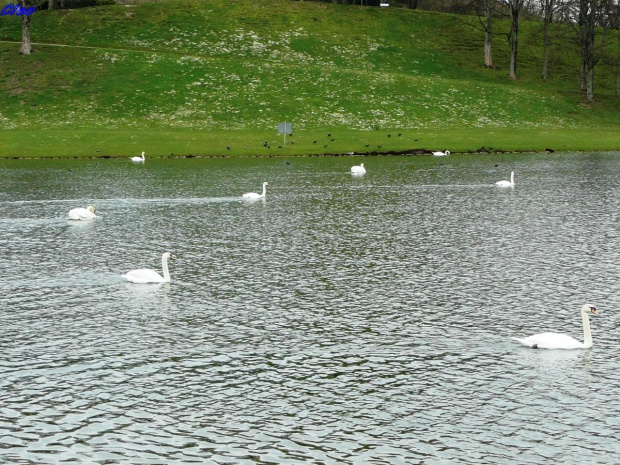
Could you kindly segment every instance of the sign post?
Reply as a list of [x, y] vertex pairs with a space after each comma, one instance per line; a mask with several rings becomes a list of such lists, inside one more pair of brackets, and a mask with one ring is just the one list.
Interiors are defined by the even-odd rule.
[[284, 122], [282, 123], [278, 123], [278, 134], [283, 134], [284, 136], [284, 141], [283, 146], [285, 146], [286, 141], [286, 137], [287, 133], [292, 135], [292, 123], [290, 122]]

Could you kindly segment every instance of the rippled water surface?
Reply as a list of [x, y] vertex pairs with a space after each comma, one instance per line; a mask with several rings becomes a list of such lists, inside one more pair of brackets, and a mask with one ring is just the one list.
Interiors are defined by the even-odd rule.
[[[142, 166], [123, 160], [87, 161], [0, 161], [0, 462], [22, 464], [96, 463], [169, 464], [341, 463], [464, 464], [617, 464], [620, 458], [620, 357], [618, 324], [620, 261], [620, 153], [424, 157], [179, 160], [149, 160]], [[579, 309], [586, 302], [596, 306], [602, 315], [592, 319], [594, 347], [588, 350], [548, 351], [524, 348], [510, 338], [551, 330], [583, 339]], [[161, 270], [161, 254], [172, 251], [171, 284], [137, 285], [123, 281], [125, 271], [145, 267]], [[69, 209], [94, 204], [101, 218], [86, 224], [72, 224], [66, 220]], [[242, 202], [241, 193], [260, 190], [263, 180], [270, 183], [265, 201]], [[515, 170], [516, 188], [500, 189], [493, 185]], [[369, 173], [360, 178], [350, 177], [349, 167], [363, 160]]]

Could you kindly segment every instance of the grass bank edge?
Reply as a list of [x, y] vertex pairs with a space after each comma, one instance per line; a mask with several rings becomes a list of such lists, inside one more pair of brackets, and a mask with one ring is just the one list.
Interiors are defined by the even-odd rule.
[[143, 151], [151, 158], [198, 157], [281, 157], [335, 155], [423, 154], [435, 150], [448, 150], [452, 153], [572, 151], [620, 151], [620, 138], [617, 128], [583, 129], [515, 129], [509, 128], [410, 130], [387, 129], [364, 131], [336, 128], [319, 128], [297, 131], [285, 139], [274, 131], [254, 131], [136, 130], [69, 129], [65, 130], [0, 130], [0, 159], [24, 158], [118, 158], [139, 155]]

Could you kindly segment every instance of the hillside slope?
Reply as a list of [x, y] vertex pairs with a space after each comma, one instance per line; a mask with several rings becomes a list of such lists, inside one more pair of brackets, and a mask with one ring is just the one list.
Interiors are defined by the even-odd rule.
[[3, 130], [51, 130], [198, 131], [272, 131], [280, 121], [292, 121], [296, 131], [321, 129], [430, 131], [505, 128], [536, 129], [614, 128], [620, 126], [620, 104], [613, 98], [614, 68], [609, 63], [597, 67], [597, 106], [583, 106], [576, 85], [578, 81], [578, 56], [565, 46], [554, 56], [551, 82], [541, 83], [537, 24], [523, 24], [519, 82], [506, 79], [508, 54], [505, 41], [498, 37], [495, 48], [496, 71], [482, 68], [482, 35], [456, 17], [435, 13], [280, 0], [180, 0], [129, 7], [120, 5], [74, 10], [36, 12], [32, 19], [32, 37], [36, 52], [27, 57], [16, 54], [21, 33], [20, 18], [4, 17], [0, 20], [0, 122]]

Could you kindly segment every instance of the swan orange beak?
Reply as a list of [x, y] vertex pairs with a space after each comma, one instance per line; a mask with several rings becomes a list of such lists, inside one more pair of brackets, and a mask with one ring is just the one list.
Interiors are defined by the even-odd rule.
[[591, 308], [591, 313], [595, 315], [599, 316], [599, 313], [598, 313], [596, 308], [592, 307]]

